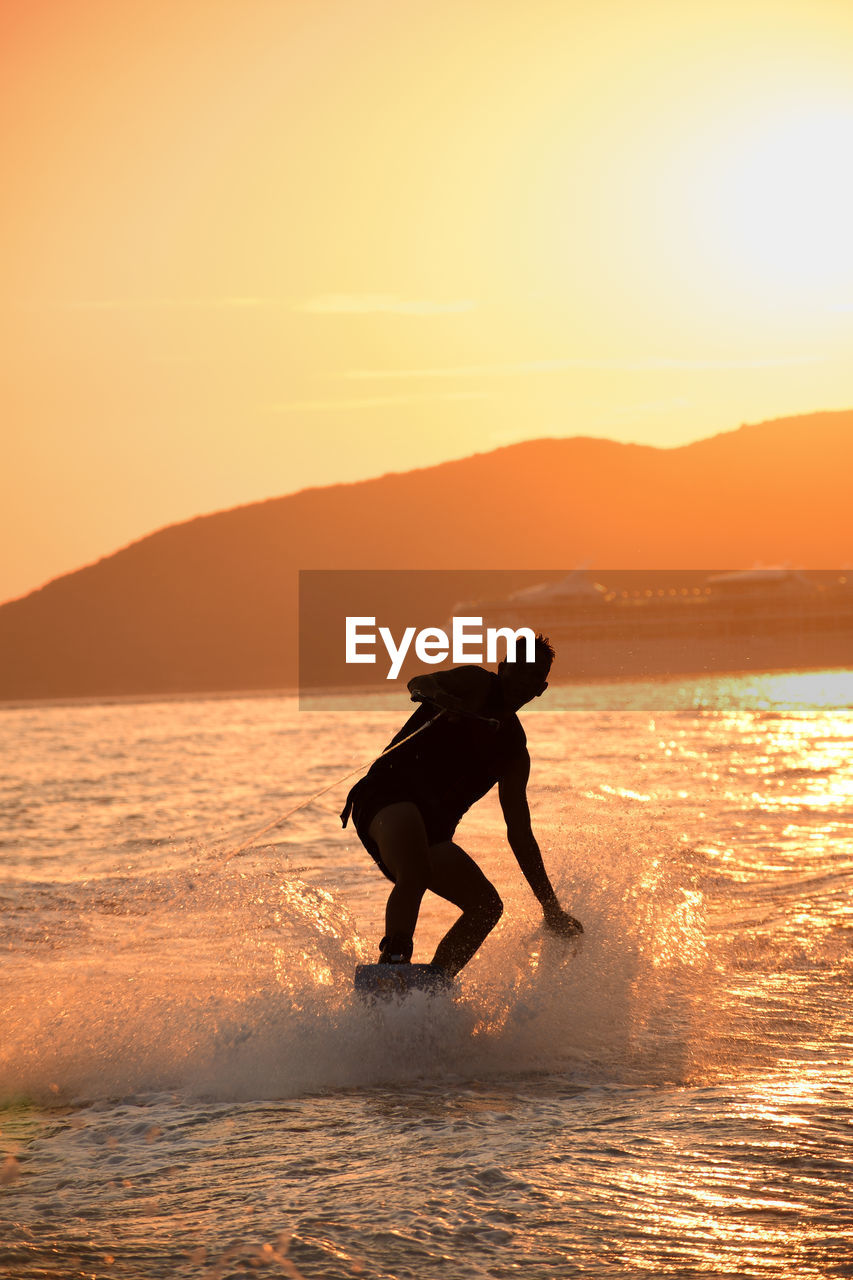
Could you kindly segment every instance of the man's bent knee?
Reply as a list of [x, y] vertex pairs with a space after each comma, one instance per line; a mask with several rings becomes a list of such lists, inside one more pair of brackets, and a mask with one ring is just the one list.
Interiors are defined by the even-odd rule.
[[423, 867], [413, 863], [408, 859], [396, 859], [387, 851], [383, 853], [383, 858], [393, 875], [395, 886], [411, 893], [416, 893], [422, 896], [426, 893], [429, 887], [428, 875]]
[[491, 888], [491, 892], [484, 896], [477, 908], [477, 912], [490, 932], [497, 925], [503, 913], [504, 907], [502, 900], [496, 890]]

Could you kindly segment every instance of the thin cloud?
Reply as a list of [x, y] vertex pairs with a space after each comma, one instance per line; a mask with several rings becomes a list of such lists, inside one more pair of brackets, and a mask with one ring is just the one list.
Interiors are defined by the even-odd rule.
[[487, 393], [462, 391], [429, 395], [411, 394], [330, 399], [289, 401], [265, 406], [265, 412], [283, 414], [310, 412], [327, 412], [369, 409], [437, 402], [458, 401], [473, 401], [490, 399]]
[[100, 298], [61, 300], [31, 304], [34, 310], [44, 307], [57, 310], [109, 312], [159, 310], [240, 310], [279, 307], [286, 305], [273, 299], [247, 296], [205, 297], [196, 298], [159, 296], [146, 298]]
[[793, 356], [756, 357], [739, 360], [705, 360], [662, 357], [631, 361], [578, 358], [443, 367], [398, 369], [350, 370], [343, 375], [346, 379], [359, 380], [442, 379], [488, 377], [512, 377], [524, 375], [558, 373], [577, 370], [587, 370], [607, 372], [692, 371], [712, 371], [785, 367], [821, 363], [826, 357], [813, 355], [791, 355]]
[[311, 314], [342, 315], [359, 315], [386, 314], [408, 316], [435, 316], [457, 314], [473, 311], [477, 305], [472, 300], [450, 300], [410, 299], [381, 294], [328, 294], [305, 300], [297, 309]]
[[28, 304], [33, 309], [50, 309], [72, 311], [217, 310], [284, 309], [296, 313], [324, 315], [372, 315], [381, 314], [420, 317], [460, 314], [474, 310], [477, 304], [473, 300], [460, 299], [452, 300], [414, 299], [382, 294], [328, 294], [300, 300], [275, 298], [251, 295], [237, 295], [200, 297], [160, 296], [136, 298], [104, 298], [54, 299]]

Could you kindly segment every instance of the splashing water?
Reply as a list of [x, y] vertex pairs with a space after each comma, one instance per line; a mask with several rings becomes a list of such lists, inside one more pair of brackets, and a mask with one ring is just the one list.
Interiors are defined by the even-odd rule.
[[683, 1071], [686, 1026], [672, 1036], [673, 1003], [680, 982], [680, 1018], [687, 1017], [692, 982], [703, 967], [700, 894], [683, 889], [672, 861], [635, 830], [629, 848], [624, 830], [618, 852], [613, 825], [604, 833], [586, 829], [583, 880], [575, 874], [571, 900], [587, 923], [583, 946], [576, 947], [551, 935], [521, 910], [493, 935], [459, 981], [455, 999], [416, 995], [372, 1009], [353, 997], [353, 968], [372, 954], [339, 895], [268, 864], [200, 862], [190, 871], [102, 880], [73, 888], [32, 887], [4, 926], [5, 948], [15, 956], [3, 979], [8, 1010], [0, 1059], [0, 1092], [46, 1100], [105, 1097], [169, 1090], [216, 1098], [283, 1098], [329, 1087], [353, 1087], [451, 1072], [476, 1075], [511, 1070], [567, 1069], [625, 1071], [639, 1054], [648, 1072], [654, 1037], [671, 1039], [659, 1065], [664, 1075]]
[[[0, 884], [0, 1188], [4, 1211], [0, 1271], [21, 1279], [82, 1274], [141, 1280], [224, 1280], [256, 1273], [367, 1280], [407, 1275], [564, 1277], [622, 1274], [828, 1277], [849, 1274], [851, 1044], [852, 722], [850, 710], [702, 708], [633, 716], [586, 712], [530, 718], [533, 822], [560, 898], [587, 930], [579, 949], [544, 931], [536, 905], [506, 849], [497, 806], [479, 805], [461, 835], [505, 900], [505, 915], [449, 996], [365, 1005], [351, 991], [354, 965], [374, 957], [387, 887], [329, 803], [308, 806], [266, 847], [226, 863], [223, 851], [388, 739], [390, 722], [302, 720], [279, 701], [22, 711], [30, 744], [0, 786], [18, 818], [4, 838], [5, 878]], [[442, 903], [425, 900], [415, 954], [425, 959], [453, 916]], [[291, 765], [286, 787], [279, 781], [281, 751]]]

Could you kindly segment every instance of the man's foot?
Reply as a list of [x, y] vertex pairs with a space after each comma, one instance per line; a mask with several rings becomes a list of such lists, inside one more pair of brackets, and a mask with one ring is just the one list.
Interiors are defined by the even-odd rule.
[[396, 933], [382, 938], [380, 945], [380, 954], [378, 964], [410, 964], [413, 947], [413, 940], [401, 934]]

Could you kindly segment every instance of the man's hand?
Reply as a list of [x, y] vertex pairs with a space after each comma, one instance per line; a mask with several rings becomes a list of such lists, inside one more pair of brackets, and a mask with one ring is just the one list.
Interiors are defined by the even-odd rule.
[[457, 723], [462, 719], [474, 719], [496, 730], [500, 728], [500, 719], [485, 716], [471, 709], [459, 698], [434, 684], [428, 686], [426, 682], [431, 677], [420, 677], [424, 684], [415, 687], [415, 681], [410, 682], [411, 701], [428, 704], [437, 709], [452, 723]]
[[584, 933], [582, 923], [556, 905], [544, 908], [544, 918], [546, 926], [560, 936], [568, 938], [577, 936]]
[[480, 667], [466, 666], [435, 673], [425, 673], [412, 678], [407, 686], [413, 701], [430, 703], [450, 713], [480, 715], [491, 691], [491, 675]]
[[437, 708], [449, 713], [464, 711], [464, 705], [459, 698], [453, 696], [435, 685], [418, 688], [413, 688], [410, 693], [411, 701], [419, 703], [427, 703]]

